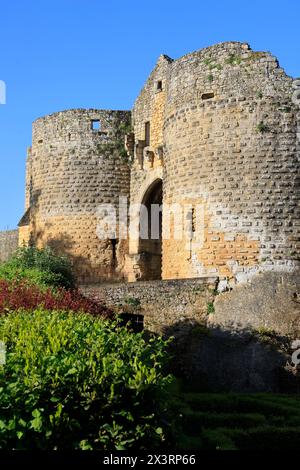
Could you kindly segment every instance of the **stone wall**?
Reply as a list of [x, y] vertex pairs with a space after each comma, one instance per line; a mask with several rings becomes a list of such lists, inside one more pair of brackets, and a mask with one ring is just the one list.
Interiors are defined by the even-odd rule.
[[[174, 240], [174, 233], [162, 243], [162, 279], [196, 277], [208, 275], [216, 275], [236, 281], [247, 279], [259, 270], [292, 271], [299, 263], [299, 141], [297, 137], [299, 118], [299, 96], [295, 97], [295, 83], [280, 67], [276, 58], [265, 52], [253, 52], [246, 43], [223, 43], [196, 52], [173, 61], [165, 56], [161, 57], [137, 100], [133, 111], [135, 139], [135, 158], [131, 179], [131, 201], [140, 203], [148, 187], [159, 178], [163, 180], [163, 201], [164, 205], [174, 203], [199, 208], [203, 216], [200, 223], [203, 236], [200, 242], [191, 236], [190, 240]], [[150, 148], [143, 148], [143, 129], [147, 120], [155, 136], [160, 135], [160, 141], [150, 140]], [[139, 245], [135, 242], [130, 244], [132, 260], [138, 261]], [[144, 273], [137, 264], [132, 276], [143, 278]], [[155, 107], [158, 95], [163, 96], [158, 112]], [[162, 80], [162, 88], [158, 93], [157, 84]], [[162, 126], [162, 132], [157, 131], [158, 126]]]
[[215, 301], [215, 313], [210, 318], [208, 323], [212, 326], [217, 326], [228, 330], [257, 329], [273, 331], [280, 335], [286, 335], [300, 338], [300, 270], [293, 273], [278, 273], [274, 272], [266, 273], [258, 273], [252, 277], [251, 282], [245, 283], [241, 283], [232, 290], [218, 295]]
[[18, 230], [10, 230], [8, 231], [4, 231], [0, 232], [0, 263], [1, 263], [7, 260], [18, 247]]
[[249, 283], [237, 287], [231, 291], [217, 295], [218, 282], [216, 278], [211, 278], [139, 282], [110, 285], [90, 286], [82, 289], [85, 294], [107, 304], [120, 314], [129, 314], [136, 318], [139, 326], [143, 315], [144, 329], [151, 332], [174, 338], [170, 346], [170, 360], [172, 372], [190, 382], [190, 385], [203, 390], [249, 392], [261, 391], [284, 392], [294, 390], [297, 385], [294, 377], [285, 371], [286, 362], [291, 361], [290, 350], [293, 339], [300, 337], [299, 278], [288, 274], [269, 273], [255, 276]]
[[[128, 249], [126, 240], [122, 240], [113, 245], [113, 234], [104, 239], [99, 238], [97, 231], [98, 223], [103, 216], [99, 211], [99, 204], [111, 204], [119, 209], [119, 196], [129, 197], [130, 169], [126, 158], [123, 154], [124, 129], [130, 122], [130, 113], [125, 111], [108, 111], [92, 109], [88, 110], [77, 109], [56, 113], [34, 121], [32, 147], [28, 153], [26, 187], [26, 212], [20, 224], [20, 243], [32, 241], [39, 246], [50, 245], [57, 251], [66, 253], [72, 259], [78, 279], [82, 282], [92, 282], [105, 278], [118, 279], [123, 277], [123, 267]], [[93, 124], [97, 120], [100, 124], [100, 129], [93, 129]]]
[[[28, 150], [26, 181], [26, 212], [20, 223], [20, 243], [34, 241], [40, 246], [49, 244], [72, 257], [80, 282], [94, 282], [102, 280], [186, 279], [217, 275], [231, 286], [260, 272], [293, 272], [299, 265], [299, 227], [300, 81], [288, 77], [270, 53], [252, 51], [247, 43], [228, 42], [209, 47], [174, 60], [162, 54], [135, 102], [132, 114], [133, 133], [129, 128], [130, 113], [125, 111], [69, 110], [41, 118], [34, 123], [32, 148]], [[112, 242], [113, 235], [100, 240], [97, 234], [100, 204], [112, 204], [119, 213], [119, 196], [130, 197], [131, 205], [151, 202], [162, 185], [162, 242], [155, 244], [133, 237]], [[177, 239], [174, 230], [181, 226], [190, 229]], [[92, 123], [98, 119], [102, 125], [99, 130], [92, 129]], [[123, 151], [123, 135], [127, 134], [127, 155]], [[131, 229], [136, 225], [137, 215], [130, 215]], [[172, 204], [176, 206], [174, 214], [167, 213]], [[130, 169], [127, 159], [133, 159]]]
[[103, 284], [95, 286], [90, 286], [82, 289], [84, 293], [103, 302], [120, 313], [130, 313], [139, 314], [144, 316], [144, 328], [152, 332], [163, 334], [167, 328], [178, 322], [200, 321], [207, 315], [208, 305], [213, 302], [217, 283], [217, 278], [212, 278], [160, 281], [153, 281], [129, 283], [110, 285]]

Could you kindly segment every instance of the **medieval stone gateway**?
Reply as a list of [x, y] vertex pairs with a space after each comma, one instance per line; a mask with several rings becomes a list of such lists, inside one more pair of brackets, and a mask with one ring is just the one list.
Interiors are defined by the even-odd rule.
[[[299, 263], [299, 105], [299, 82], [286, 75], [271, 53], [252, 51], [248, 44], [230, 42], [215, 45], [174, 60], [162, 54], [137, 98], [132, 111], [68, 110], [38, 119], [34, 122], [32, 147], [28, 150], [26, 185], [26, 212], [19, 225], [19, 245], [30, 240], [41, 246], [47, 243], [72, 257], [80, 281], [84, 283], [119, 280], [176, 279], [215, 276], [233, 283], [246, 279], [258, 271], [293, 272]], [[153, 240], [124, 239], [118, 235], [104, 240], [97, 237], [98, 207], [108, 203], [120, 208], [120, 198], [127, 199], [129, 204], [159, 203], [203, 208], [203, 241], [199, 244], [191, 237], [190, 241], [169, 237]], [[161, 228], [163, 233], [167, 215], [162, 213]]]

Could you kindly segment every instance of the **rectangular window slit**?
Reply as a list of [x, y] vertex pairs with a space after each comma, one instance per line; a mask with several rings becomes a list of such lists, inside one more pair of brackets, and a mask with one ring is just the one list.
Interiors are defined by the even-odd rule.
[[202, 100], [205, 100], [214, 98], [214, 93], [206, 93], [202, 94]]
[[150, 146], [150, 122], [146, 122], [145, 125], [145, 145], [146, 147]]
[[157, 83], [157, 91], [161, 91], [162, 89], [162, 80], [159, 80]]

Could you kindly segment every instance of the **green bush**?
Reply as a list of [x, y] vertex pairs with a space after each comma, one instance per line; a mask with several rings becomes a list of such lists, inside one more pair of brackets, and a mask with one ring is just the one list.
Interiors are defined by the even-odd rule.
[[0, 266], [0, 278], [9, 281], [14, 281], [18, 282], [26, 280], [29, 284], [33, 284], [37, 285], [41, 287], [58, 286], [62, 284], [61, 276], [56, 274], [39, 270], [35, 268], [20, 268], [10, 264], [11, 263], [7, 263]]
[[10, 260], [0, 266], [0, 279], [11, 280], [21, 280], [25, 279], [29, 282], [44, 287], [50, 286], [70, 288], [74, 287], [74, 279], [70, 262], [66, 257], [57, 255], [48, 247], [40, 249], [31, 246], [19, 248]]
[[7, 351], [5, 364], [0, 366], [0, 449], [111, 449], [144, 448], [162, 444], [167, 432], [165, 421], [166, 388], [172, 378], [163, 373], [166, 356], [166, 342], [158, 337], [145, 341], [142, 334], [133, 334], [117, 323], [96, 318], [86, 314], [73, 314], [69, 312], [37, 310], [33, 312], [12, 312], [0, 318], [0, 340], [4, 341]]

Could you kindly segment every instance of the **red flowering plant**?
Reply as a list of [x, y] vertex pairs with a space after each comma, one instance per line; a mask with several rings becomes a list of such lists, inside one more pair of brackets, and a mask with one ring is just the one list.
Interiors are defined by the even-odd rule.
[[46, 310], [60, 310], [78, 312], [84, 312], [109, 318], [114, 316], [113, 311], [95, 300], [87, 298], [77, 289], [68, 290], [63, 288], [55, 288], [41, 289], [39, 286], [30, 284], [24, 280], [9, 281], [0, 279], [0, 313], [16, 310], [33, 310], [37, 308], [42, 308]]

